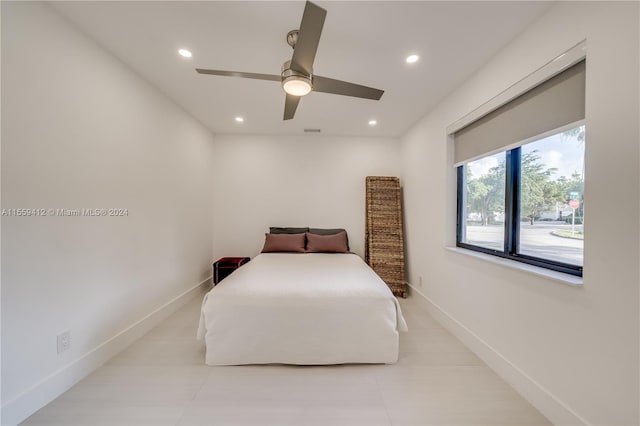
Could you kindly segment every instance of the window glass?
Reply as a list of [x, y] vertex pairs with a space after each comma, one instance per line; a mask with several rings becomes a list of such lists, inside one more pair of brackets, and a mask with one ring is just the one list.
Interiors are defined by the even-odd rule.
[[463, 247], [575, 275], [582, 275], [584, 238], [584, 172], [585, 126], [578, 126], [493, 155], [486, 156], [458, 167], [458, 213], [457, 244]]
[[520, 220], [519, 254], [575, 265], [583, 266], [584, 210], [584, 125], [522, 146], [521, 151]]
[[464, 221], [462, 233], [462, 242], [495, 250], [504, 250], [505, 185], [505, 152], [501, 152], [466, 164], [464, 175], [464, 192], [463, 215]]

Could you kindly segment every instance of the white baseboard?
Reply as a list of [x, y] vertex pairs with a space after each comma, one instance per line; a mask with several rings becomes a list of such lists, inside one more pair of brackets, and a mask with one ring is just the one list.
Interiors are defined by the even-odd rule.
[[60, 395], [101, 366], [114, 356], [126, 348], [194, 297], [204, 292], [210, 284], [212, 278], [210, 277], [171, 300], [82, 356], [56, 371], [6, 403], [2, 407], [2, 426], [10, 426], [18, 424]]
[[554, 424], [559, 425], [588, 425], [588, 422], [543, 386], [506, 358], [494, 348], [443, 309], [411, 284], [409, 284], [414, 299], [421, 305], [445, 328], [460, 340], [504, 380], [509, 384]]

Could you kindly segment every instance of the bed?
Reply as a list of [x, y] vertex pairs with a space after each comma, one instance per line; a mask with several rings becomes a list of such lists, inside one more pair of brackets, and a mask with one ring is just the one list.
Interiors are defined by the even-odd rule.
[[206, 342], [206, 364], [213, 365], [268, 364], [273, 363], [305, 365], [356, 363], [395, 363], [398, 358], [398, 331], [406, 331], [407, 327], [397, 300], [388, 287], [358, 255], [350, 253], [262, 253], [233, 273], [204, 296], [197, 336]]

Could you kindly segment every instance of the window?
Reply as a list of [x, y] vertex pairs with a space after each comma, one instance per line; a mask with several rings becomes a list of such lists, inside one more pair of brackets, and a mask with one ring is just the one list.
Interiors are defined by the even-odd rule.
[[463, 224], [460, 241], [488, 249], [502, 251], [504, 244], [505, 184], [505, 152], [489, 156], [476, 161], [469, 162], [463, 169], [463, 195], [465, 202], [463, 206], [465, 220]]
[[584, 178], [584, 125], [540, 140], [521, 147], [520, 188], [520, 235], [518, 252], [523, 255], [543, 258], [583, 267]]
[[526, 92], [461, 128], [453, 133], [458, 180], [457, 187], [457, 246], [575, 275], [582, 276], [584, 236], [584, 162], [585, 140], [584, 109], [586, 60], [581, 60]]
[[458, 167], [458, 232], [457, 245], [463, 247], [581, 276], [583, 263], [584, 183], [584, 126], [579, 126], [500, 153], [469, 162]]

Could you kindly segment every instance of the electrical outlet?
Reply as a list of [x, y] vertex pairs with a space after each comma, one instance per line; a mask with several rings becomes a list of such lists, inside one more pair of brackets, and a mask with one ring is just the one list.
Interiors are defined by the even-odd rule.
[[57, 336], [57, 353], [59, 354], [70, 349], [71, 342], [70, 333], [69, 331], [65, 331], [63, 332]]
[[422, 288], [422, 276], [419, 276], [419, 287]]

